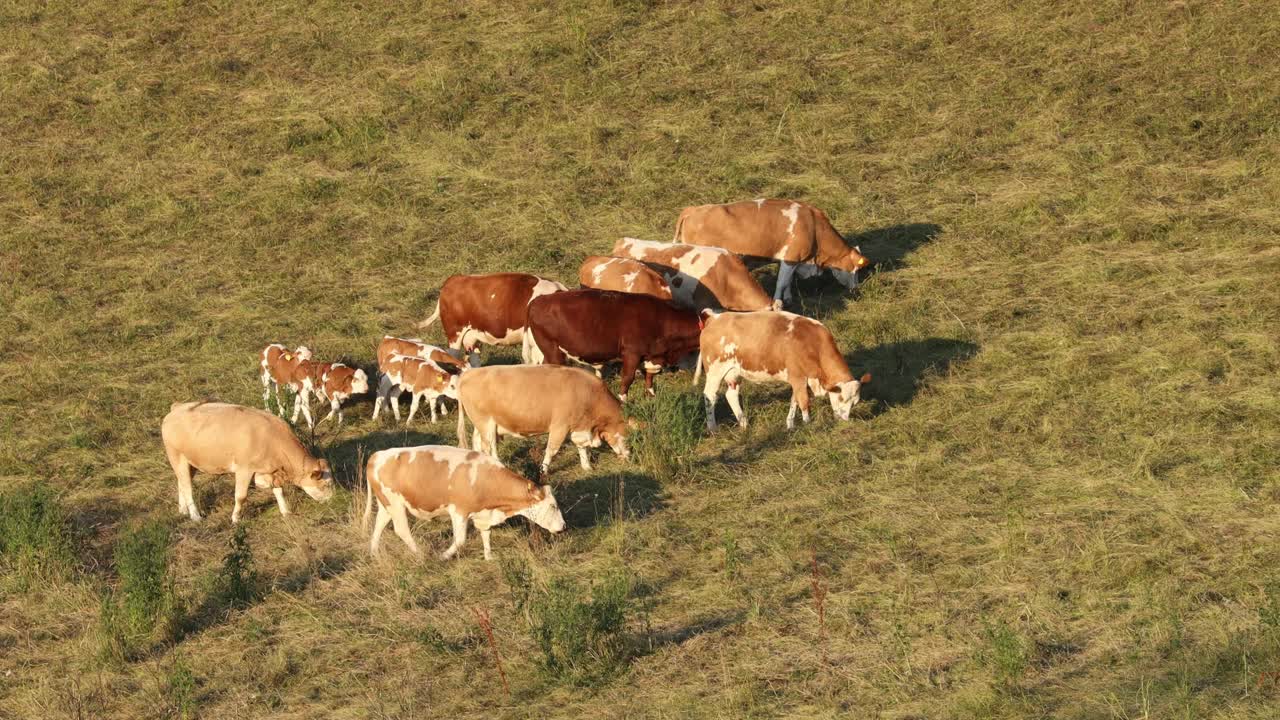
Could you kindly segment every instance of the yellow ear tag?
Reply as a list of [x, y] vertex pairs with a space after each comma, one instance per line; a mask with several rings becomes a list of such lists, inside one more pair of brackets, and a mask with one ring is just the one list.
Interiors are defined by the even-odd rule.
[[861, 257], [863, 258], [859, 258], [858, 264], [859, 266], [864, 265], [868, 262], [867, 261], [865, 257]]
[[282, 358], [286, 361], [291, 361], [292, 359], [292, 355], [288, 353], [285, 353]]

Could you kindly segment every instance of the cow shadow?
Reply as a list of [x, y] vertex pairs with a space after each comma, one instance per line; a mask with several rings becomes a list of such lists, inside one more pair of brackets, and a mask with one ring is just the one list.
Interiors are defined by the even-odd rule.
[[863, 400], [878, 400], [876, 414], [889, 407], [910, 403], [931, 378], [947, 374], [955, 364], [961, 363], [977, 354], [980, 346], [970, 341], [951, 338], [928, 338], [920, 340], [899, 341], [856, 350], [845, 357], [851, 370], [858, 376], [867, 372], [872, 373], [872, 380], [866, 386], [862, 394]]
[[942, 234], [943, 230], [941, 226], [931, 223], [908, 223], [869, 230], [846, 237], [846, 242], [851, 246], [860, 247], [863, 254], [872, 261], [871, 272], [888, 272], [904, 265], [906, 256], [923, 245], [932, 241]]
[[369, 456], [378, 451], [398, 447], [410, 447], [424, 445], [456, 445], [456, 434], [451, 423], [446, 431], [441, 423], [437, 423], [438, 428], [428, 426], [426, 430], [414, 429], [380, 430], [342, 440], [323, 449], [320, 454], [329, 462], [336, 484], [353, 491], [362, 488], [363, 467]]
[[568, 527], [579, 529], [589, 528], [620, 519], [634, 520], [645, 517], [666, 507], [667, 498], [660, 485], [652, 476], [640, 472], [625, 471], [619, 472], [598, 473], [561, 485], [554, 490], [559, 505]]
[[684, 625], [660, 630], [652, 630], [643, 637], [644, 646], [638, 649], [635, 656], [644, 656], [655, 652], [667, 646], [680, 645], [694, 638], [726, 629], [742, 623], [746, 617], [746, 612], [741, 610], [704, 617]]

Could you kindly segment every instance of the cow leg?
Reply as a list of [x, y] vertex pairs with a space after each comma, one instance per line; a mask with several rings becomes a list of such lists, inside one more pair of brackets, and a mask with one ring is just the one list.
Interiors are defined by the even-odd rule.
[[277, 486], [273, 488], [273, 492], [282, 516], [288, 516], [291, 512], [284, 496], [283, 488]]
[[423, 394], [418, 393], [414, 393], [408, 418], [406, 422], [406, 426], [410, 425], [416, 412]]
[[453, 557], [464, 543], [466, 538], [467, 530], [467, 519], [466, 517], [451, 511], [450, 516], [452, 523], [454, 538], [453, 543], [440, 556], [442, 560], [447, 560]]
[[265, 371], [261, 374], [261, 379], [264, 389], [263, 393], [264, 407], [270, 413], [270, 406], [269, 401], [271, 390], [271, 381], [269, 373]]
[[436, 406], [437, 396], [434, 396], [428, 399], [428, 406], [430, 411], [431, 421], [433, 424], [437, 422], [438, 418], [436, 410]]
[[543, 474], [548, 473], [552, 460], [562, 446], [567, 436], [567, 428], [558, 428], [552, 427], [548, 436], [548, 442], [541, 467]]
[[477, 526], [480, 533], [483, 545], [484, 555], [484, 559], [491, 562], [492, 558], [490, 536], [490, 527], [488, 526], [481, 528]]
[[478, 345], [468, 345], [466, 348], [466, 352], [469, 357], [469, 363], [471, 367], [480, 367], [480, 357], [478, 349]]
[[622, 357], [622, 364], [620, 384], [620, 392], [619, 399], [624, 402], [626, 401], [629, 388], [634, 381], [636, 372], [641, 364], [641, 359], [639, 355], [632, 353], [624, 353]]
[[794, 392], [789, 402], [789, 409], [786, 421], [786, 426], [788, 430], [794, 429], [794, 421], [798, 404]]
[[376, 420], [384, 403], [387, 401], [387, 396], [390, 392], [391, 385], [389, 377], [383, 374], [379, 379], [372, 419]]
[[379, 551], [380, 538], [387, 524], [391, 522], [392, 518], [391, 514], [385, 506], [379, 501], [378, 504], [378, 511], [375, 520], [370, 546], [371, 555], [377, 556]]
[[193, 495], [192, 477], [191, 466], [181, 454], [176, 452], [168, 453], [170, 463], [177, 479], [178, 505], [180, 514], [187, 515], [192, 521], [200, 521], [202, 517], [198, 511]]
[[747, 428], [748, 422], [740, 402], [739, 377], [736, 376], [728, 380], [728, 388], [726, 392], [726, 398], [741, 428]]
[[648, 395], [652, 397], [656, 395], [653, 385], [654, 379], [657, 373], [655, 372], [651, 373], [646, 369], [644, 373], [644, 381], [646, 392]]
[[390, 513], [393, 525], [394, 531], [408, 547], [413, 554], [421, 556], [421, 553], [410, 531], [405, 503], [403, 499], [393, 499], [390, 509]]
[[336, 397], [330, 399], [331, 411], [323, 418], [318, 423], [322, 423], [337, 414], [339, 418], [338, 422], [341, 424], [340, 404]]
[[588, 451], [586, 447], [579, 445], [577, 448], [582, 469], [590, 471], [592, 468]]
[[708, 368], [703, 393], [707, 419], [707, 428], [709, 433], [714, 433], [717, 428], [715, 409], [720, 386], [723, 381], [728, 369], [722, 365], [713, 363]]
[[485, 447], [483, 434], [478, 426], [473, 429], [472, 440], [472, 449], [483, 453], [487, 453], [490, 451]]
[[792, 297], [791, 286], [796, 268], [794, 264], [784, 261], [780, 261], [780, 266], [775, 290], [774, 299], [789, 302]]
[[486, 429], [486, 433], [485, 441], [488, 447], [489, 454], [494, 458], [498, 460], [498, 449], [497, 445], [498, 439], [497, 421], [491, 418]]
[[390, 399], [393, 414], [396, 422], [400, 421], [400, 414], [399, 399], [404, 389], [398, 384], [393, 387], [391, 392]]
[[241, 515], [242, 508], [244, 501], [247, 497], [249, 485], [255, 474], [252, 470], [237, 470], [235, 473], [235, 491], [234, 506], [231, 520], [233, 524], [238, 522]]

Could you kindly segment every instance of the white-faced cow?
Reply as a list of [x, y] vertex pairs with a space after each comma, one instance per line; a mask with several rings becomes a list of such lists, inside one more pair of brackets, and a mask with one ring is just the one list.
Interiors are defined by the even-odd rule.
[[541, 465], [544, 475], [566, 439], [571, 440], [578, 449], [581, 466], [588, 471], [591, 467], [587, 449], [606, 443], [623, 459], [630, 457], [626, 439], [630, 425], [622, 414], [621, 405], [601, 379], [582, 369], [545, 365], [522, 365], [518, 366], [490, 366], [469, 371], [460, 378], [459, 391], [458, 443], [466, 448], [465, 418], [469, 417], [474, 427], [473, 449], [485, 451], [496, 458], [498, 437], [503, 435], [519, 437], [548, 434], [548, 441]]
[[580, 267], [579, 277], [582, 287], [650, 295], [668, 301], [673, 299], [671, 288], [661, 275], [639, 261], [624, 257], [588, 256]]
[[756, 281], [742, 260], [731, 252], [720, 248], [663, 243], [623, 237], [613, 248], [612, 255], [641, 261], [662, 275], [670, 287], [676, 304], [695, 310], [714, 308], [743, 311], [774, 309], [781, 307], [781, 302], [774, 303]]
[[[421, 400], [425, 398], [429, 407], [432, 423], [437, 420], [436, 402], [439, 397], [448, 397], [456, 400], [459, 375], [451, 373], [433, 361], [426, 358], [393, 354], [384, 365], [384, 374], [400, 391], [411, 393], [412, 401], [406, 425], [411, 423]], [[398, 402], [393, 402], [392, 406], [397, 422], [399, 419]]]
[[393, 355], [401, 355], [419, 357], [430, 360], [448, 372], [453, 373], [461, 372], [465, 367], [457, 357], [442, 349], [419, 340], [384, 335], [377, 348], [377, 359], [380, 375], [377, 395], [372, 418], [376, 420], [383, 405], [389, 402], [393, 410], [396, 420], [400, 420], [399, 397], [403, 391], [400, 385], [392, 380], [387, 373], [387, 364]]
[[565, 286], [558, 282], [523, 273], [499, 273], [486, 275], [456, 275], [449, 277], [441, 288], [435, 312], [416, 327], [426, 328], [439, 318], [450, 348], [462, 350], [469, 355], [471, 366], [479, 366], [478, 344], [507, 345], [522, 345], [526, 324], [527, 307], [530, 301], [539, 296], [566, 290]]
[[235, 502], [231, 520], [238, 523], [251, 480], [259, 488], [272, 488], [282, 515], [290, 513], [282, 491], [286, 484], [295, 484], [316, 500], [327, 501], [332, 495], [332, 475], [327, 461], [313, 457], [302, 445], [285, 422], [273, 414], [244, 406], [209, 402], [174, 403], [162, 423], [161, 434], [166, 454], [177, 479], [179, 512], [196, 521], [202, 520], [193, 495], [192, 476], [195, 471], [211, 474], [233, 473], [235, 477]]
[[680, 308], [651, 296], [581, 288], [538, 298], [531, 302], [528, 313], [529, 331], [526, 342], [527, 353], [535, 363], [565, 365], [571, 360], [596, 367], [621, 359], [620, 399], [624, 400], [639, 368], [643, 367], [646, 390], [653, 395], [653, 376], [665, 367], [677, 366], [681, 360], [697, 352], [701, 320], [694, 311]]
[[378, 555], [381, 534], [388, 523], [394, 523], [394, 530], [414, 554], [421, 553], [409, 529], [407, 514], [423, 519], [447, 515], [453, 524], [453, 542], [441, 555], [442, 560], [453, 557], [465, 541], [469, 520], [481, 533], [485, 560], [492, 560], [490, 529], [513, 516], [521, 515], [553, 533], [563, 531], [565, 523], [549, 485], [538, 486], [505, 468], [497, 460], [478, 452], [444, 446], [420, 446], [382, 450], [370, 456], [366, 466], [366, 501], [364, 520], [366, 525], [376, 496], [378, 509], [370, 545], [371, 554]]
[[270, 411], [269, 399], [274, 390], [279, 415], [283, 416], [286, 411], [280, 398], [279, 385], [290, 386], [296, 392], [301, 390], [306, 373], [299, 371], [299, 366], [302, 362], [312, 360], [312, 351], [303, 345], [291, 351], [280, 343], [271, 343], [260, 352], [260, 375], [264, 390], [264, 408]]
[[793, 274], [799, 273], [802, 278], [811, 277], [827, 269], [844, 285], [851, 290], [858, 286], [858, 272], [870, 264], [858, 247], [849, 247], [823, 211], [807, 203], [776, 199], [760, 199], [752, 201], [686, 207], [680, 214], [675, 229], [675, 242], [724, 248], [756, 262], [780, 262], [775, 298], [790, 301]]
[[350, 367], [342, 363], [326, 363], [310, 361], [304, 361], [299, 367], [306, 370], [310, 383], [295, 397], [295, 408], [294, 421], [296, 422], [298, 405], [302, 407], [311, 427], [310, 404], [310, 395], [314, 394], [330, 405], [330, 412], [319, 422], [323, 422], [336, 414], [338, 423], [343, 423], [342, 403], [352, 396], [366, 393], [369, 389], [368, 377], [362, 369]]
[[793, 428], [797, 407], [801, 411], [804, 422], [809, 422], [810, 390], [815, 397], [829, 396], [833, 410], [840, 419], [847, 420], [853, 405], [859, 403], [861, 386], [872, 378], [868, 373], [855, 380], [829, 331], [819, 321], [787, 312], [755, 312], [751, 313], [724, 313], [707, 320], [702, 336], [699, 369], [707, 372], [704, 390], [708, 431], [716, 430], [715, 405], [721, 383], [727, 382], [726, 398], [740, 425], [746, 428], [747, 419], [740, 402], [738, 386], [743, 379], [759, 382], [782, 382], [791, 385], [792, 395], [786, 428]]

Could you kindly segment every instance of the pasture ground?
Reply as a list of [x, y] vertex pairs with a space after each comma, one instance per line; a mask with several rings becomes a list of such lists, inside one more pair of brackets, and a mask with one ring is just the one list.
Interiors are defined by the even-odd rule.
[[[38, 479], [55, 486], [84, 538], [73, 577], [0, 594], [0, 717], [500, 717], [1273, 718], [1280, 703], [1280, 250], [1279, 13], [1274, 3], [732, 2], [231, 3], [214, 2], [0, 2], [0, 472], [6, 487]], [[381, 333], [406, 333], [431, 310], [432, 291], [450, 273], [527, 270], [574, 282], [578, 262], [625, 235], [666, 240], [681, 206], [764, 196], [810, 199], [881, 265], [856, 300], [821, 282], [801, 283], [804, 309], [830, 326], [855, 368], [876, 376], [852, 422], [836, 424], [825, 406], [812, 426], [784, 433], [785, 392], [749, 386], [750, 426], [700, 441], [688, 472], [665, 481], [607, 455], [587, 474], [566, 451], [553, 469], [571, 529], [552, 540], [515, 521], [494, 534], [497, 556], [527, 561], [536, 582], [568, 576], [586, 585], [621, 569], [631, 578], [633, 656], [621, 674], [574, 688], [546, 680], [500, 563], [485, 564], [474, 536], [454, 563], [412, 563], [391, 535], [386, 560], [369, 561], [349, 494], [321, 506], [296, 493], [296, 517], [284, 523], [266, 493], [251, 493], [247, 533], [265, 591], [244, 609], [198, 612], [231, 538], [229, 480], [197, 479], [205, 523], [181, 522], [157, 427], [172, 401], [200, 398], [259, 404], [255, 354], [268, 341], [309, 344], [322, 357], [369, 363]], [[146, 517], [173, 527], [175, 591], [192, 610], [182, 635], [126, 663], [99, 653], [99, 592], [118, 583], [111, 548], [123, 529]], [[453, 417], [404, 429], [369, 421], [366, 401], [314, 437], [351, 483], [356, 454], [381, 447], [453, 440]], [[505, 696], [472, 607], [488, 610], [511, 689]], [[418, 524], [425, 546], [443, 548], [447, 525]], [[660, 393], [686, 387], [684, 374], [660, 378]], [[528, 442], [503, 450], [527, 465]]]

